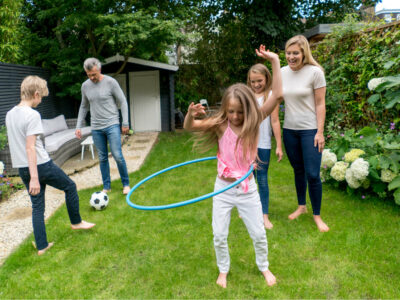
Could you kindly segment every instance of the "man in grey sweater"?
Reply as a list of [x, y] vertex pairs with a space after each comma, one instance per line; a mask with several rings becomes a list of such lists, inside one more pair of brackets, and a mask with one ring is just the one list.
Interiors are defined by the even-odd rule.
[[[128, 107], [126, 99], [117, 81], [113, 78], [107, 75], [101, 74], [101, 64], [99, 60], [95, 58], [87, 58], [84, 63], [84, 69], [89, 79], [84, 82], [81, 87], [82, 99], [79, 111], [77, 125], [75, 133], [78, 139], [82, 137], [80, 129], [82, 126], [87, 113], [90, 110], [92, 134], [94, 143], [98, 153], [103, 183], [103, 192], [109, 192], [111, 189], [111, 184], [107, 142], [108, 142], [113, 156], [117, 164], [123, 187], [123, 194], [127, 194], [130, 190], [129, 183], [129, 178], [126, 163], [122, 153], [121, 140], [121, 129], [123, 134], [127, 134], [129, 130], [128, 115]], [[122, 127], [120, 130], [119, 113], [119, 109], [121, 109], [122, 119]]]

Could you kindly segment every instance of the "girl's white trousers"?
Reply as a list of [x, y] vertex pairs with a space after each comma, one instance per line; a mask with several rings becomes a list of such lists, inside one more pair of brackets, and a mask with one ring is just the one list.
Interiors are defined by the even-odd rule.
[[[220, 273], [228, 273], [230, 266], [230, 259], [227, 240], [229, 232], [229, 228], [232, 208], [237, 207], [239, 214], [246, 226], [252, 240], [255, 249], [256, 263], [261, 272], [268, 270], [269, 263], [268, 260], [268, 247], [265, 229], [263, 219], [262, 209], [256, 183], [253, 176], [249, 183], [249, 189], [247, 193], [243, 193], [242, 188], [240, 184], [224, 192], [213, 197], [213, 206], [212, 223], [214, 238], [214, 244], [216, 255], [217, 265], [219, 269]], [[222, 180], [217, 175], [214, 191], [221, 189], [232, 183]]]

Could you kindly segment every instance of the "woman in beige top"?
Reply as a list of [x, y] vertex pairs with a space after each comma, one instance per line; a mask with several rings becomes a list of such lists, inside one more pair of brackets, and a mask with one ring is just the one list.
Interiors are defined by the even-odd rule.
[[320, 168], [322, 152], [325, 144], [324, 136], [325, 108], [326, 83], [323, 68], [313, 59], [307, 39], [301, 35], [297, 35], [288, 40], [285, 47], [286, 60], [289, 64], [281, 69], [282, 73], [283, 94], [285, 103], [285, 115], [283, 129], [283, 138], [286, 151], [290, 162], [294, 170], [298, 207], [288, 218], [292, 220], [307, 212], [306, 207], [306, 192], [308, 187], [309, 194], [313, 210], [313, 218], [320, 232], [326, 232], [330, 228], [321, 220], [320, 212], [322, 193], [322, 186], [320, 176]]

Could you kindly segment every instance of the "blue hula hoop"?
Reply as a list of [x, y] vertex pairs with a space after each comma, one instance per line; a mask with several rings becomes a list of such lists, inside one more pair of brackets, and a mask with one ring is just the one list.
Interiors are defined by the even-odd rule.
[[224, 192], [230, 189], [239, 184], [243, 181], [248, 177], [249, 177], [253, 170], [253, 165], [251, 165], [249, 170], [244, 176], [220, 190], [206, 194], [202, 196], [188, 200], [180, 202], [170, 204], [166, 205], [154, 206], [144, 206], [135, 204], [130, 201], [130, 197], [133, 192], [140, 186], [144, 183], [153, 178], [161, 174], [176, 168], [186, 165], [204, 161], [216, 159], [216, 155], [212, 157], [209, 157], [197, 159], [178, 164], [167, 168], [157, 172], [149, 176], [142, 180], [134, 186], [126, 196], [126, 200], [129, 206], [141, 210], [161, 210], [174, 208], [198, 202], [205, 199], [209, 198]]

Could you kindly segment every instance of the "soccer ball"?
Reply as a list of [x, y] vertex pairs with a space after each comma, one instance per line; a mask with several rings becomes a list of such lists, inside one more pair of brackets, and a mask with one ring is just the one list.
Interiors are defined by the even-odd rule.
[[94, 192], [91, 197], [90, 201], [90, 205], [97, 210], [102, 210], [107, 206], [109, 202], [109, 198], [107, 194], [103, 192]]

